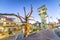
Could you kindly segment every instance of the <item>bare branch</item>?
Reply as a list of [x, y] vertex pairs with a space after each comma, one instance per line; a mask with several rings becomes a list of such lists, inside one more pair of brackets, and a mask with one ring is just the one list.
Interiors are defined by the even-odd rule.
[[24, 14], [26, 18], [26, 11], [24, 6]]
[[23, 22], [20, 16], [15, 16], [19, 18], [21, 22]]
[[6, 14], [8, 13], [2, 14], [0, 12], [0, 15], [3, 15], [1, 16], [5, 15], [10, 16], [14, 16], [18, 17], [21, 21], [22, 22], [23, 22], [20, 16], [19, 16], [15, 14]]
[[29, 14], [28, 19], [31, 17], [33, 10], [32, 11], [32, 6], [31, 4], [31, 8], [30, 15]]
[[29, 12], [27, 15], [28, 18], [29, 14]]
[[18, 14], [20, 13], [18, 12], [17, 11], [18, 15], [19, 16], [24, 19], [26, 19]]
[[20, 16], [19, 13], [20, 12], [17, 12], [18, 16]]

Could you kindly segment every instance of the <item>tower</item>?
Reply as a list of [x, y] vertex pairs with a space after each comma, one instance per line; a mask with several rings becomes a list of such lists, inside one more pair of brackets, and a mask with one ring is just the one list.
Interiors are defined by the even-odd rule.
[[45, 5], [44, 5], [39, 8], [38, 9], [39, 15], [41, 18], [41, 29], [45, 29], [46, 27], [46, 19], [45, 18], [47, 13], [46, 12], [47, 9]]

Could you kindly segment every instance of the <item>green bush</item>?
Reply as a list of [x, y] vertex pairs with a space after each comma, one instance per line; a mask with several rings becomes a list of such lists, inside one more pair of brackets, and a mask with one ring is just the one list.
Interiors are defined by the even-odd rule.
[[34, 27], [33, 31], [37, 31], [36, 27], [35, 29]]

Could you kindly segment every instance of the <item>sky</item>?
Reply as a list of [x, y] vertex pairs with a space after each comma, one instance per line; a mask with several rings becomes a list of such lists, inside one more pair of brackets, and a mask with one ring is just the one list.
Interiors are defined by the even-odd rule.
[[[41, 22], [41, 19], [39, 15], [37, 14], [39, 14], [38, 9], [40, 7], [43, 5], [46, 5], [48, 17], [49, 20], [47, 21], [57, 21], [57, 19], [60, 19], [60, 8], [59, 3], [60, 5], [60, 0], [0, 0], [0, 13], [13, 13], [17, 14], [18, 11], [19, 13], [19, 15], [24, 16], [24, 12], [23, 7], [27, 7], [26, 8], [27, 15], [30, 11], [30, 7], [31, 3], [33, 7], [33, 11], [32, 15], [34, 18], [34, 20]], [[53, 18], [50, 18], [51, 17]]]

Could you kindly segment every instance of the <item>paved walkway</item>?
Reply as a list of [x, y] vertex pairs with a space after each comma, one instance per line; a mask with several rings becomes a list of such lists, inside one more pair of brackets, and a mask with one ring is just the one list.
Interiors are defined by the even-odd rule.
[[15, 40], [15, 37], [17, 36], [13, 36], [9, 37], [6, 37], [2, 39], [0, 39], [1, 40]]
[[17, 36], [21, 33], [20, 32], [18, 33], [10, 34], [10, 36], [8, 35], [0, 35], [0, 40], [16, 40]]
[[0, 39], [2, 39], [9, 36], [8, 34], [1, 35], [0, 33]]
[[[22, 40], [60, 40], [60, 39], [55, 33], [53, 30], [41, 30], [41, 31], [33, 33], [32, 33], [27, 37]], [[20, 39], [19, 38], [19, 40], [20, 40]]]
[[27, 35], [29, 36], [25, 38], [24, 39], [23, 34], [18, 34], [14, 36], [11, 37], [7, 37], [0, 40], [60, 40], [60, 38], [55, 34], [53, 30], [42, 30], [40, 31], [39, 31], [32, 33], [29, 35]]

